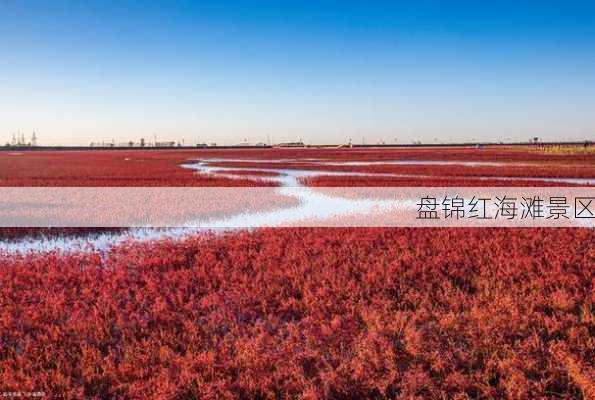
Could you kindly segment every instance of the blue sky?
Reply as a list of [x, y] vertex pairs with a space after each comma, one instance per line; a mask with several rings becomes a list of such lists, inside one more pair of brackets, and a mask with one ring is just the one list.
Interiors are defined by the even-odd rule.
[[87, 144], [92, 141], [151, 139], [157, 133], [158, 139], [226, 143], [272, 141], [303, 140], [310, 143], [385, 142], [484, 140], [525, 140], [536, 135], [548, 140], [595, 138], [595, 3], [586, 1], [364, 1], [123, 1], [3, 0], [0, 5], [0, 141], [8, 140], [13, 132], [37, 132], [41, 143]]

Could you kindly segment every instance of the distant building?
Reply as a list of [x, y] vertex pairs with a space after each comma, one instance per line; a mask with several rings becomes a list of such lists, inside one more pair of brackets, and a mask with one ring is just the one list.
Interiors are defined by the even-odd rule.
[[297, 142], [294, 142], [280, 143], [274, 146], [277, 147], [303, 147], [305, 146], [303, 142], [301, 141]]
[[177, 144], [176, 143], [175, 141], [166, 141], [162, 142], [155, 142], [155, 146], [158, 147], [173, 147]]

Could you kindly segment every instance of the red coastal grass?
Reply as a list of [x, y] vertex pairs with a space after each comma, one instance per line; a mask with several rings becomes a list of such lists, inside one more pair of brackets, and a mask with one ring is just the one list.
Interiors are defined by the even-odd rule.
[[339, 161], [369, 161], [407, 159], [415, 160], [488, 161], [513, 162], [558, 163], [575, 163], [582, 164], [593, 161], [594, 154], [582, 154], [564, 153], [554, 154], [541, 151], [533, 146], [488, 146], [478, 150], [473, 146], [461, 147], [434, 147], [407, 147], [393, 148], [389, 147], [351, 148], [286, 148], [264, 149], [235, 149], [199, 151], [197, 153], [204, 157], [257, 160], [301, 159], [306, 162], [312, 159], [325, 159]]
[[0, 390], [39, 390], [65, 398], [428, 398], [592, 398], [595, 317], [593, 313], [595, 270], [595, 231], [586, 229], [274, 229], [192, 239], [176, 243], [164, 242], [123, 246], [102, 259], [94, 254], [13, 256], [0, 258]]
[[[479, 150], [470, 147], [434, 148], [297, 149], [166, 150], [156, 151], [137, 150], [133, 151], [46, 151], [0, 152], [0, 186], [240, 186], [269, 186], [275, 184], [269, 180], [233, 179], [221, 177], [198, 175], [192, 170], [180, 168], [180, 164], [188, 163], [192, 160], [220, 158], [253, 160], [249, 162], [220, 162], [219, 165], [242, 168], [295, 168], [383, 173], [422, 174], [441, 176], [467, 176], [556, 177], [595, 178], [595, 154], [550, 154], [539, 152], [528, 146], [520, 147], [489, 147]], [[334, 161], [427, 160], [505, 162], [516, 162], [533, 164], [528, 166], [487, 167], [483, 166], [469, 167], [453, 165], [443, 166], [374, 165], [366, 166], [328, 166], [323, 163], [312, 163], [311, 159]], [[301, 160], [281, 163], [268, 161], [280, 159]]]
[[553, 182], [534, 180], [508, 180], [484, 178], [462, 177], [410, 177], [406, 178], [378, 176], [351, 176], [347, 175], [343, 176], [321, 175], [313, 177], [299, 179], [302, 185], [314, 187], [551, 187], [574, 186], [584, 186], [586, 185], [572, 184], [565, 182]]
[[[43, 390], [50, 396], [68, 399], [89, 398], [432, 398], [595, 399], [594, 331], [595, 233], [592, 229], [358, 229], [274, 229], [194, 238], [179, 242], [159, 242], [124, 245], [101, 257], [97, 254], [39, 254], [0, 256], [0, 392]], [[535, 163], [529, 169], [450, 166], [362, 166], [337, 167], [346, 171], [434, 174], [432, 180], [373, 177], [318, 177], [305, 181], [313, 186], [417, 186], [476, 186], [474, 176], [544, 176], [595, 177], [593, 154], [550, 154], [527, 147], [488, 147], [480, 150], [468, 148], [362, 149], [294, 149], [42, 152], [0, 153], [0, 186], [264, 186], [262, 181], [201, 176], [178, 165], [200, 158], [261, 159], [268, 169], [283, 166], [266, 160], [302, 158], [300, 168], [325, 169], [307, 159], [366, 161], [412, 159]], [[58, 233], [54, 230], [40, 232], [47, 235], [87, 233], [68, 228]], [[226, 162], [228, 166], [254, 167], [259, 164]], [[503, 184], [528, 186], [532, 183], [517, 180]], [[10, 229], [0, 240], [20, 235]], [[495, 187], [497, 181], [480, 181]]]
[[595, 157], [594, 164], [560, 165], [545, 165], [539, 164], [521, 165], [479, 166], [451, 165], [399, 165], [383, 164], [361, 165], [333, 165], [322, 162], [318, 163], [294, 161], [290, 162], [238, 161], [219, 161], [212, 164], [216, 166], [240, 169], [238, 168], [290, 169], [314, 171], [332, 171], [374, 174], [395, 174], [443, 177], [499, 177], [522, 178], [536, 177], [553, 178], [567, 177], [574, 178], [595, 178]]
[[216, 174], [220, 174], [243, 175], [256, 176], [267, 177], [276, 177], [280, 174], [273, 171], [268, 171], [249, 169], [236, 169], [235, 170], [231, 170], [219, 171], [215, 172]]
[[212, 150], [199, 152], [200, 156], [215, 158], [244, 159], [249, 161], [296, 160], [307, 162], [312, 160], [353, 161], [409, 160], [431, 160], [504, 162], [562, 164], [579, 164], [592, 163], [595, 156], [591, 154], [550, 154], [538, 151], [532, 146], [488, 146], [479, 150], [472, 147], [431, 147], [391, 148], [387, 147], [357, 148], [294, 148], [258, 149]]
[[200, 175], [194, 170], [179, 167], [181, 164], [190, 163], [199, 155], [194, 151], [173, 151], [35, 151], [23, 152], [16, 156], [0, 151], [0, 186], [57, 186], [74, 187], [78, 186], [95, 187], [111, 186], [116, 187], [128, 186], [145, 187], [166, 186], [170, 187], [191, 186], [274, 186], [275, 184], [267, 180], [237, 179]]

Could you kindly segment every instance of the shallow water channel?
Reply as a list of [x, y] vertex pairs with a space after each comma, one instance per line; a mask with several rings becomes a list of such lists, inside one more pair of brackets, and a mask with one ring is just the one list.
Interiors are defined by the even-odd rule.
[[[155, 229], [151, 228], [136, 228], [114, 233], [101, 233], [75, 237], [26, 237], [10, 241], [0, 241], [0, 252], [8, 253], [46, 252], [107, 251], [112, 247], [127, 241], [149, 241], [167, 239], [179, 239], [207, 231], [227, 231], [231, 229], [247, 229], [266, 226], [291, 226], [306, 218], [321, 220], [349, 215], [365, 215], [371, 212], [382, 212], [392, 210], [396, 205], [394, 200], [368, 199], [351, 199], [340, 196], [332, 196], [301, 184], [301, 179], [322, 176], [351, 176], [407, 178], [436, 178], [428, 175], [396, 174], [392, 173], [372, 173], [299, 169], [299, 162], [305, 162], [331, 166], [361, 166], [381, 164], [406, 165], [428, 165], [499, 166], [505, 163], [424, 160], [346, 161], [328, 161], [312, 159], [304, 160], [256, 160], [208, 159], [191, 162], [180, 166], [194, 170], [199, 174], [236, 179], [248, 179], [272, 181], [278, 184], [277, 191], [279, 195], [298, 199], [298, 205], [269, 211], [257, 211], [238, 214], [200, 224], [200, 228], [188, 227]], [[543, 178], [489, 177], [471, 177], [480, 180], [549, 182], [584, 185], [595, 185], [595, 179], [569, 178]], [[297, 168], [254, 168], [249, 165], [258, 162], [295, 162]], [[240, 168], [248, 171], [274, 173], [274, 176], [234, 174]], [[246, 166], [238, 167], [226, 167], [217, 165], [218, 162], [243, 162]], [[415, 200], [411, 199], [400, 206], [410, 206]]]

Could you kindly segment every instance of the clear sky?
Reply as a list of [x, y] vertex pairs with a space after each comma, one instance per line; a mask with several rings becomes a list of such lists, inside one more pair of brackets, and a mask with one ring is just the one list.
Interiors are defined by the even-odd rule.
[[179, 140], [227, 144], [248, 142], [303, 140], [310, 143], [344, 143], [350, 138], [356, 143], [427, 141], [490, 140], [525, 140], [536, 135], [548, 140], [595, 139], [595, 1], [502, 0], [498, 1], [397, 1], [303, 0], [250, 1], [2, 0], [0, 4], [0, 142], [9, 140], [13, 132], [37, 132], [41, 144], [88, 144], [92, 141], [140, 139]]

